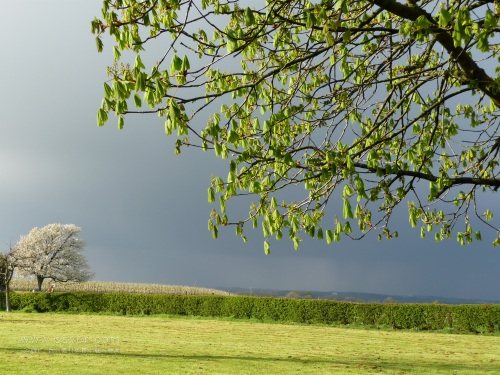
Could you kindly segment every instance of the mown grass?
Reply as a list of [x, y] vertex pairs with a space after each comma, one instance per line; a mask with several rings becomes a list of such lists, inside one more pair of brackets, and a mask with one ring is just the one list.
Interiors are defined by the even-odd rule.
[[0, 374], [203, 374], [207, 373], [226, 374], [320, 374], [341, 373], [432, 374], [500, 374], [500, 337], [393, 331], [361, 330], [325, 326], [274, 324], [240, 321], [169, 317], [140, 317], [93, 315], [43, 314], [14, 312], [9, 314], [0, 312]]

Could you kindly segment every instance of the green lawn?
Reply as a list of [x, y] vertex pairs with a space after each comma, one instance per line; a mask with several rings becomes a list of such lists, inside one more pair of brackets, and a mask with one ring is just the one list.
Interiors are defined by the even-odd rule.
[[306, 374], [336, 373], [439, 374], [500, 374], [500, 337], [354, 329], [319, 326], [256, 323], [249, 321], [240, 321], [162, 317], [144, 317], [23, 313], [15, 312], [10, 314], [0, 313], [0, 374], [169, 374], [173, 373], [186, 374]]

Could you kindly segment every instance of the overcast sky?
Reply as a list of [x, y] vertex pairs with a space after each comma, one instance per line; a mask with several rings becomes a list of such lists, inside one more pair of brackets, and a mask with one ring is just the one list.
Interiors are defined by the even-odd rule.
[[[1, 74], [0, 113], [0, 245], [3, 250], [35, 226], [43, 226], [52, 222], [73, 223], [82, 227], [82, 237], [87, 242], [86, 253], [97, 280], [148, 282], [216, 287], [238, 287], [304, 290], [327, 290], [500, 299], [500, 249], [491, 247], [489, 242], [477, 242], [468, 247], [461, 247], [453, 240], [438, 244], [431, 240], [420, 240], [418, 231], [407, 229], [407, 219], [403, 214], [399, 240], [379, 242], [372, 237], [359, 242], [345, 241], [330, 247], [319, 241], [304, 241], [299, 252], [295, 252], [288, 241], [273, 244], [273, 252], [269, 257], [263, 254], [261, 233], [251, 234], [249, 243], [244, 244], [229, 230], [222, 230], [219, 240], [213, 240], [207, 229], [207, 220], [211, 206], [205, 201], [210, 175], [226, 175], [226, 166], [210, 154], [188, 149], [180, 156], [175, 156], [171, 139], [166, 138], [161, 124], [154, 118], [139, 117], [128, 121], [124, 130], [119, 131], [112, 122], [102, 129], [96, 126], [96, 111], [100, 103], [106, 66], [112, 62], [111, 43], [105, 44], [105, 53], [97, 54], [89, 22], [100, 13], [100, 0], [3, 1], [0, 16]], [[499, 195], [491, 197], [491, 207], [500, 215]]]

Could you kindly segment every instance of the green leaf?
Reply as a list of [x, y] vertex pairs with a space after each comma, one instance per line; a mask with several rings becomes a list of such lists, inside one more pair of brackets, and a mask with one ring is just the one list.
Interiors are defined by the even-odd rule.
[[252, 219], [252, 226], [254, 229], [257, 228], [258, 224], [258, 221], [256, 216], [253, 216]]
[[172, 124], [176, 129], [178, 126], [178, 121], [180, 118], [180, 111], [175, 101], [176, 100], [171, 99], [169, 102], [169, 117], [172, 122]]
[[190, 69], [190, 63], [188, 57], [185, 55], [182, 62], [181, 69], [182, 71], [186, 71]]
[[99, 126], [103, 126], [107, 121], [108, 119], [108, 115], [106, 111], [102, 108], [101, 107], [98, 111], [97, 118], [97, 122]]
[[415, 20], [415, 23], [418, 27], [420, 29], [428, 29], [430, 28], [432, 24], [429, 20], [425, 15], [421, 15]]
[[102, 52], [103, 48], [103, 43], [100, 37], [96, 37], [95, 39], [96, 45], [96, 49], [97, 47], [98, 52]]
[[135, 58], [134, 67], [135, 70], [136, 68], [139, 72], [142, 68], [143, 70], [145, 67], [139, 54], [137, 54]]
[[[497, 27], [499, 21], [497, 16], [489, 9], [487, 9], [485, 13], [484, 22], [484, 27], [485, 29], [489, 29]], [[500, 7], [498, 4], [497, 6], [498, 8], [496, 9], [500, 8]]]
[[238, 140], [238, 136], [236, 132], [232, 130], [228, 131], [227, 140], [229, 143], [233, 143], [237, 141]]
[[306, 15], [306, 27], [310, 29], [315, 25], [316, 19], [312, 11], [308, 11]]
[[208, 188], [208, 201], [209, 203], [213, 203], [215, 200], [215, 193], [213, 189], [213, 188], [209, 187], [211, 188]]
[[415, 228], [417, 224], [417, 217], [416, 212], [415, 210], [411, 210], [409, 214], [409, 221], [412, 228]]
[[246, 25], [248, 26], [252, 26], [255, 22], [255, 18], [252, 10], [248, 7], [245, 9], [244, 16], [244, 20]]
[[342, 10], [344, 6], [345, 0], [336, 0], [335, 2], [334, 9], [337, 11]]
[[344, 218], [353, 218], [353, 215], [350, 202], [349, 201], [349, 200], [344, 198], [343, 201], [343, 214]]
[[349, 156], [351, 155], [347, 155], [346, 158], [346, 166], [349, 171], [352, 171], [354, 168], [354, 163], [351, 157]]
[[231, 160], [230, 163], [230, 173], [233, 173], [233, 175], [236, 171], [236, 162], [233, 160]]
[[244, 224], [240, 223], [236, 225], [235, 231], [237, 236], [242, 237], [243, 235], [243, 225]]
[[142, 105], [142, 101], [139, 95], [135, 94], [134, 95], [134, 100], [136, 107], [141, 107]]
[[123, 129], [124, 125], [124, 120], [123, 116], [118, 116], [118, 129], [121, 129], [119, 130]]
[[343, 197], [348, 198], [346, 197], [351, 197], [353, 192], [352, 188], [348, 185], [345, 185], [343, 189]]
[[229, 54], [233, 52], [237, 49], [238, 45], [236, 40], [233, 38], [229, 36], [228, 35], [226, 47], [227, 51]]
[[486, 222], [487, 221], [491, 221], [493, 217], [493, 214], [491, 210], [487, 209], [484, 214]]
[[452, 19], [452, 17], [448, 10], [446, 8], [442, 7], [439, 14], [439, 19], [438, 23], [440, 27], [444, 28], [449, 24]]
[[175, 151], [176, 155], [179, 155], [181, 152], [182, 141], [178, 139], [177, 141], [176, 139], [175, 147]]
[[113, 91], [110, 86], [106, 83], [104, 83], [104, 87], [105, 95], [106, 98], [112, 98], [113, 96]]
[[355, 180], [355, 183], [356, 189], [359, 195], [364, 196], [366, 196], [365, 192], [365, 188], [363, 180], [358, 176], [357, 176]]
[[117, 61], [120, 59], [121, 55], [120, 48], [119, 50], [118, 46], [116, 46], [113, 48], [114, 60]]
[[265, 255], [270, 255], [271, 251], [270, 249], [270, 245], [268, 241], [266, 241], [268, 240], [264, 241], [264, 251]]
[[171, 121], [169, 117], [166, 118], [164, 125], [164, 130], [166, 135], [171, 135], [174, 129], [174, 128]]
[[333, 241], [333, 233], [331, 229], [327, 229], [326, 232], [326, 242], [327, 244], [331, 244]]
[[349, 221], [347, 221], [344, 226], [343, 231], [344, 233], [348, 234], [352, 233], [352, 228]]
[[172, 59], [170, 70], [171, 75], [172, 74], [175, 74], [175, 72], [179, 71], [182, 69], [182, 65], [183, 61], [179, 56], [175, 54]]

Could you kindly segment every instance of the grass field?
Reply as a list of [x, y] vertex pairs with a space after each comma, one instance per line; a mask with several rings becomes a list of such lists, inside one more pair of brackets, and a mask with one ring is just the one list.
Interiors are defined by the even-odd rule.
[[500, 337], [393, 331], [367, 330], [318, 326], [274, 324], [245, 321], [166, 317], [140, 317], [93, 315], [45, 314], [13, 312], [9, 314], [0, 312], [0, 374], [203, 374], [207, 373], [226, 374], [306, 374], [354, 373], [419, 374], [500, 374]]

